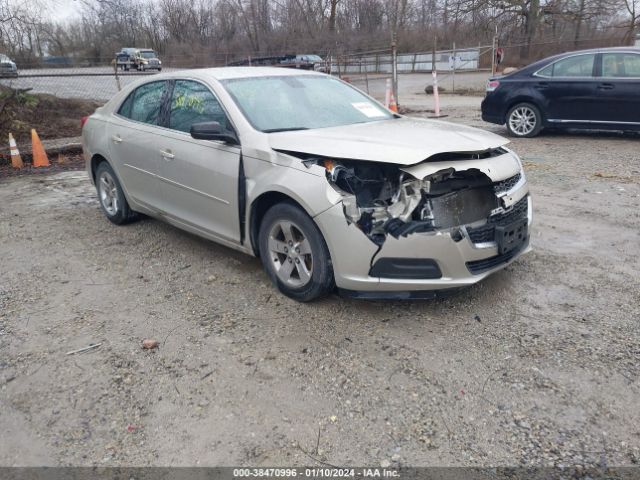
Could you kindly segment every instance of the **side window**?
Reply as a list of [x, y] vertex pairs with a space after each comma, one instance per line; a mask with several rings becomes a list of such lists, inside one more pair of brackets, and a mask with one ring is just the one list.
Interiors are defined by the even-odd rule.
[[218, 121], [224, 130], [228, 130], [229, 125], [227, 123], [226, 116], [220, 104], [216, 98], [208, 88], [202, 84], [194, 81], [184, 80], [176, 80], [173, 92], [170, 111], [169, 128], [188, 133], [192, 124], [196, 123]]
[[125, 101], [120, 107], [118, 111], [118, 114], [127, 118], [131, 118], [131, 106], [133, 102], [133, 98], [135, 93], [135, 91], [130, 93]]
[[640, 55], [625, 53], [605, 53], [603, 56], [602, 77], [624, 78], [640, 78]]
[[162, 81], [148, 83], [141, 86], [134, 91], [121, 106], [119, 113], [124, 116], [133, 120], [157, 126], [166, 82]]
[[593, 67], [595, 59], [595, 54], [588, 54], [584, 55], [578, 55], [560, 60], [546, 67], [538, 73], [541, 75], [551, 77], [591, 77], [593, 74]]

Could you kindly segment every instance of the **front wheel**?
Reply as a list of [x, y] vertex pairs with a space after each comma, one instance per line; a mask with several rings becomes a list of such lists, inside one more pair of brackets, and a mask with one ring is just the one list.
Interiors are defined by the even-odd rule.
[[334, 279], [332, 263], [328, 249], [320, 231], [311, 218], [298, 207], [290, 203], [280, 203], [269, 209], [262, 220], [259, 233], [259, 251], [264, 268], [272, 281], [283, 294], [298, 301], [306, 302], [328, 295], [334, 288]]
[[528, 138], [537, 136], [542, 129], [542, 115], [537, 107], [529, 103], [521, 103], [512, 107], [507, 114], [506, 124], [509, 134], [515, 137], [523, 137]]

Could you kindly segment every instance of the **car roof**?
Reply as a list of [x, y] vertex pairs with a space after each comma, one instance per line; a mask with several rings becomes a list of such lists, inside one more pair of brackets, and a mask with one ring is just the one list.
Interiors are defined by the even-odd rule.
[[168, 78], [187, 77], [205, 80], [209, 79], [222, 80], [259, 77], [276, 76], [324, 75], [324, 74], [306, 70], [291, 69], [282, 67], [255, 67], [248, 66], [244, 67], [224, 67], [197, 69], [192, 69], [170, 72], [154, 76], [156, 78]]
[[531, 73], [532, 70], [536, 70], [545, 66], [557, 60], [575, 55], [584, 54], [611, 53], [633, 52], [640, 53], [640, 49], [638, 47], [628, 46], [621, 46], [619, 47], [606, 47], [590, 49], [570, 51], [543, 58], [528, 65], [520, 69], [513, 73], [514, 76], [518, 76]]

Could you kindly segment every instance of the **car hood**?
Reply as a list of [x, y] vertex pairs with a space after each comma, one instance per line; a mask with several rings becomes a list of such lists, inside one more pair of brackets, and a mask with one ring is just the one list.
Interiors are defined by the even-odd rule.
[[274, 150], [336, 158], [389, 163], [401, 165], [413, 165], [423, 161], [435, 154], [449, 152], [479, 152], [501, 147], [510, 141], [495, 134], [474, 128], [446, 122], [403, 117], [395, 119], [336, 127], [273, 133], [269, 134], [270, 145]]

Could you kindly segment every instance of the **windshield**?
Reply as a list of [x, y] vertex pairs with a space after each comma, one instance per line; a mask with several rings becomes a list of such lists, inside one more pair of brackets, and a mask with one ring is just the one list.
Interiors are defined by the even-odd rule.
[[256, 129], [265, 132], [333, 127], [388, 119], [393, 118], [392, 114], [355, 89], [330, 76], [318, 75], [302, 75], [298, 76], [271, 76], [230, 79], [221, 81], [247, 119]]
[[144, 58], [148, 59], [152, 58], [156, 58], [157, 54], [153, 51], [142, 51], [144, 52], [140, 52], [141, 56]]

